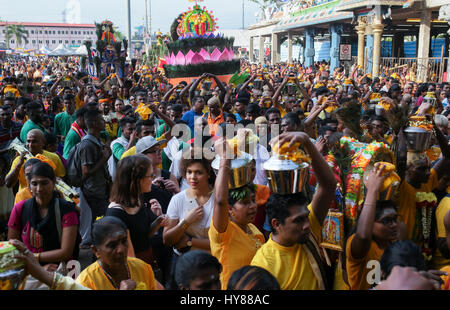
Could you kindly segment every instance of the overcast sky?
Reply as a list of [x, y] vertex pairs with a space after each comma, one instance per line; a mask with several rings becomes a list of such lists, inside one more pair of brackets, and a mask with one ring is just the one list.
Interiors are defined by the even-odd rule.
[[[16, 0], [12, 1], [0, 0], [3, 4], [0, 13], [0, 19], [4, 21], [39, 22], [62, 22], [62, 13], [66, 4], [67, 0]], [[126, 0], [79, 0], [81, 7], [81, 23], [87, 23], [100, 22], [108, 17], [115, 25], [119, 27], [120, 31], [126, 34], [127, 11]], [[164, 33], [168, 32], [173, 21], [180, 13], [187, 10], [193, 3], [186, 0], [148, 0], [151, 2], [152, 16], [152, 29], [155, 31], [159, 29]], [[237, 29], [242, 28], [242, 4], [243, 0], [206, 0], [199, 5], [206, 6], [208, 10], [212, 10], [214, 14], [219, 20], [218, 24], [220, 29]], [[134, 32], [134, 27], [144, 24], [145, 8], [145, 0], [131, 0], [132, 22], [132, 32]], [[258, 6], [252, 2], [245, 0], [245, 13], [244, 24], [246, 28], [257, 20], [254, 14], [258, 12]]]

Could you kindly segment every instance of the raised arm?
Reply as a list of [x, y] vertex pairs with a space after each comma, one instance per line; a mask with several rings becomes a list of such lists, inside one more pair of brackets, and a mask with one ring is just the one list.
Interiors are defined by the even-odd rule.
[[228, 144], [225, 138], [221, 138], [217, 140], [214, 146], [215, 150], [220, 157], [220, 164], [217, 176], [215, 183], [214, 194], [215, 196], [213, 213], [212, 224], [219, 233], [222, 233], [226, 231], [229, 221], [229, 215], [228, 192], [229, 194], [228, 184], [231, 171], [231, 159], [225, 155], [230, 154]]
[[288, 76], [285, 76], [283, 79], [282, 83], [280, 85], [277, 89], [275, 93], [272, 98], [273, 104], [273, 105], [277, 105], [279, 101], [279, 97], [281, 93], [282, 90], [287, 83], [287, 82], [289, 78]]
[[286, 132], [273, 139], [270, 144], [279, 143], [282, 145], [286, 142], [290, 142], [289, 146], [292, 146], [295, 142], [300, 142], [312, 160], [311, 164], [318, 181], [318, 187], [312, 199], [311, 206], [318, 221], [322, 224], [327, 214], [330, 205], [333, 199], [336, 186], [336, 181], [332, 171], [323, 157], [311, 141], [308, 135], [303, 132]]
[[375, 218], [376, 203], [378, 194], [385, 177], [382, 176], [384, 168], [386, 166], [377, 164], [365, 183], [367, 190], [366, 198], [357, 225], [357, 229], [350, 246], [351, 248], [351, 254], [354, 259], [361, 259], [365, 257], [370, 249], [372, 240], [372, 234]]

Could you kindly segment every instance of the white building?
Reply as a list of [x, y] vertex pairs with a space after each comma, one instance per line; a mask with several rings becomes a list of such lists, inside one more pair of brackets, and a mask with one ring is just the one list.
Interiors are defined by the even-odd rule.
[[92, 40], [95, 45], [97, 39], [96, 32], [96, 28], [94, 24], [78, 24], [56, 23], [37, 23], [25, 22], [21, 23], [17, 22], [0, 22], [0, 42], [5, 42], [5, 27], [12, 24], [16, 25], [21, 24], [28, 33], [28, 43], [22, 42], [21, 47], [17, 44], [15, 36], [11, 37], [9, 44], [10, 48], [23, 48], [27, 50], [33, 49], [37, 50], [44, 45], [46, 45], [53, 50], [60, 44], [64, 44], [68, 47], [76, 48], [83, 44], [83, 41], [87, 39]]

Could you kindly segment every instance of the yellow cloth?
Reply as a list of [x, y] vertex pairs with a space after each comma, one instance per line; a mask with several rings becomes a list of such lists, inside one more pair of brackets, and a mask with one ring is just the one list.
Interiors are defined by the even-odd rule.
[[[299, 244], [289, 247], [283, 246], [273, 241], [271, 236], [267, 242], [258, 250], [252, 260], [251, 265], [262, 267], [271, 273], [278, 281], [282, 290], [316, 290], [320, 287], [318, 281], [315, 276], [307, 255], [307, 251], [303, 249], [303, 245]], [[308, 208], [310, 211], [309, 218], [311, 231], [318, 241], [321, 234], [321, 226], [313, 212], [310, 204]]]
[[121, 157], [121, 159], [125, 158], [126, 157], [136, 155], [136, 147], [134, 146], [132, 147], [128, 150], [123, 153]]
[[[76, 282], [90, 289], [95, 290], [115, 290], [115, 288], [111, 282], [105, 274], [97, 261], [84, 269], [81, 273], [76, 280]], [[152, 268], [150, 265], [139, 259], [131, 257], [127, 257], [127, 261], [131, 277], [131, 279], [135, 281], [136, 285], [140, 285], [142, 287], [141, 283], [145, 284], [147, 290], [156, 290], [156, 282]]]
[[77, 110], [84, 106], [84, 101], [79, 98], [78, 96], [79, 95], [75, 96], [76, 110]]
[[352, 290], [368, 290], [371, 286], [367, 281], [367, 274], [371, 269], [367, 269], [367, 263], [372, 260], [380, 261], [381, 257], [385, 250], [379, 248], [375, 241], [372, 240], [372, 243], [368, 253], [364, 258], [360, 259], [356, 259], [352, 257], [351, 252], [351, 243], [355, 235], [354, 234], [348, 238], [346, 246], [346, 269], [348, 277], [348, 281], [350, 286]]
[[230, 221], [228, 223], [226, 231], [223, 233], [219, 233], [215, 228], [212, 220], [208, 234], [210, 241], [211, 254], [216, 257], [223, 266], [223, 270], [220, 276], [221, 279], [222, 289], [226, 289], [228, 281], [232, 273], [243, 266], [249, 265], [258, 249], [265, 241], [263, 234], [252, 224], [248, 224], [252, 234], [251, 236], [245, 232], [236, 224]]
[[32, 195], [28, 187], [25, 187], [16, 194], [14, 204], [15, 205], [20, 202], [26, 200], [31, 199], [32, 197]]
[[446, 275], [441, 276], [441, 277], [444, 282], [444, 283], [441, 287], [442, 290], [450, 290], [450, 282], [449, 284], [450, 279], [450, 266], [447, 266], [443, 268], [442, 267], [441, 271], [447, 272], [449, 275], [445, 276]]
[[[55, 172], [56, 176], [61, 178], [65, 176], [66, 172], [65, 168], [61, 160], [57, 154], [43, 150], [42, 154], [54, 163], [56, 167]], [[19, 174], [19, 191], [28, 186], [26, 178], [23, 169], [24, 171], [23, 166], [22, 167]], [[12, 172], [20, 161], [20, 156], [17, 156], [12, 163], [11, 168], [8, 174]]]
[[[446, 215], [450, 210], [450, 197], [444, 197], [439, 204], [438, 208], [436, 210], [436, 216], [437, 226], [436, 239], [441, 238], [446, 238], [446, 232], [444, 224], [444, 219]], [[438, 270], [448, 265], [450, 266], [450, 259], [444, 258], [438, 248], [433, 256], [433, 269]]]
[[7, 85], [4, 89], [3, 94], [5, 95], [9, 93], [11, 93], [16, 97], [20, 97], [20, 93], [18, 89], [15, 87], [11, 85]]
[[436, 171], [433, 169], [431, 169], [431, 173], [428, 182], [423, 184], [420, 189], [416, 189], [404, 180], [401, 184], [399, 188], [399, 194], [395, 204], [398, 206], [398, 214], [401, 220], [406, 225], [408, 233], [408, 239], [412, 238], [414, 228], [416, 213], [416, 192], [431, 192], [437, 186], [438, 182], [438, 177]]
[[427, 156], [431, 163], [432, 162], [436, 160], [440, 157], [441, 153], [441, 149], [439, 147], [433, 146], [431, 148], [425, 151], [425, 152]]

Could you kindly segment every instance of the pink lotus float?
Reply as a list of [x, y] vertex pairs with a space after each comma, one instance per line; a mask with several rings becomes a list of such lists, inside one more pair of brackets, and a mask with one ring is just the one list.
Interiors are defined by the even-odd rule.
[[232, 48], [226, 48], [221, 52], [216, 47], [211, 54], [204, 49], [201, 49], [200, 52], [193, 52], [191, 49], [185, 56], [180, 50], [176, 55], [173, 53], [166, 57], [167, 65], [183, 65], [198, 64], [210, 62], [230, 61], [234, 59], [234, 52]]

